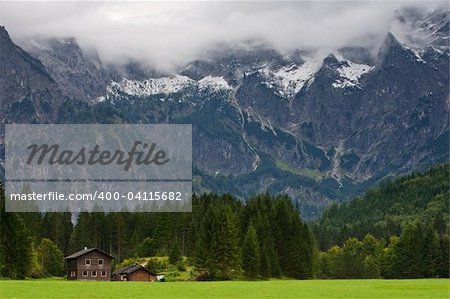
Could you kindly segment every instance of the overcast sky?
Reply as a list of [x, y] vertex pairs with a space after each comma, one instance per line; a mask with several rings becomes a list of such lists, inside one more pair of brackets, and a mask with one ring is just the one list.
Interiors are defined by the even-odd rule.
[[396, 9], [409, 5], [419, 6], [424, 9], [436, 7], [437, 3], [399, 2], [286, 2], [282, 3], [249, 1], [245, 2], [223, 2], [51, 2], [47, 3], [25, 2], [0, 2], [0, 24], [5, 26], [15, 40], [34, 35], [45, 37], [75, 37], [83, 47], [94, 46], [104, 61], [122, 61], [126, 57], [133, 57], [164, 67], [181, 64], [200, 56], [207, 50], [221, 43], [234, 44], [247, 39], [257, 39], [266, 41], [281, 51], [287, 51], [297, 48], [309, 48], [332, 49], [347, 45], [377, 42], [376, 38], [386, 34]]

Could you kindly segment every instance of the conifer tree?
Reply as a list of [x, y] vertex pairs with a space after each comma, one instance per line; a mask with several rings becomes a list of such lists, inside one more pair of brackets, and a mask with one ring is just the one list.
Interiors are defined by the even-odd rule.
[[172, 245], [169, 256], [169, 262], [174, 265], [176, 265], [181, 259], [181, 250], [177, 241], [175, 240]]
[[217, 223], [216, 214], [214, 210], [210, 207], [203, 216], [198, 228], [197, 233], [197, 238], [195, 250], [195, 265], [199, 272], [208, 276], [208, 278], [215, 278], [217, 274], [216, 253], [217, 243], [216, 245]]
[[242, 248], [242, 267], [246, 276], [250, 278], [256, 278], [260, 270], [260, 250], [259, 243], [256, 231], [253, 225], [254, 224], [250, 224], [248, 228], [247, 232], [245, 236]]
[[30, 269], [32, 258], [32, 239], [22, 219], [18, 213], [5, 212], [5, 199], [4, 186], [0, 184], [0, 276], [16, 279], [22, 279], [26, 277]]
[[218, 265], [219, 277], [222, 279], [231, 279], [240, 267], [240, 257], [238, 243], [239, 241], [237, 225], [237, 220], [229, 205], [220, 205], [218, 211], [218, 226], [217, 235], [215, 236], [216, 242], [216, 260]]

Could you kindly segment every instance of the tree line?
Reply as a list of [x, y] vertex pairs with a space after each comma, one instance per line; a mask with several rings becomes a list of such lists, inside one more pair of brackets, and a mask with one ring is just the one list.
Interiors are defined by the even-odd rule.
[[196, 268], [198, 279], [210, 280], [221, 279], [231, 279], [244, 276], [250, 279], [264, 279], [275, 277], [308, 278], [313, 276], [312, 267], [313, 237], [307, 225], [301, 220], [299, 212], [287, 196], [273, 196], [266, 194], [255, 196], [244, 203], [228, 194], [223, 195], [207, 194], [193, 197], [193, 213], [80, 213], [76, 215], [69, 213], [4, 213], [5, 197], [3, 187], [1, 192], [0, 233], [0, 276], [14, 278], [53, 276], [62, 276], [64, 272], [63, 257], [86, 247], [96, 247], [114, 255], [116, 264], [128, 258], [156, 256], [168, 256], [173, 264], [185, 255]]
[[370, 278], [449, 278], [449, 240], [448, 235], [441, 238], [428, 226], [415, 222], [407, 225], [399, 237], [393, 236], [389, 240], [377, 239], [368, 233], [361, 241], [353, 237], [346, 240], [342, 246], [334, 245], [326, 251], [319, 253], [317, 267], [315, 272], [317, 278], [359, 279]]
[[263, 194], [241, 201], [228, 194], [221, 195], [213, 194], [193, 195], [192, 213], [56, 213], [4, 213], [5, 196], [3, 186], [0, 195], [0, 277], [21, 278], [65, 275], [63, 257], [86, 247], [97, 247], [116, 256], [115, 263], [119, 264], [126, 259], [162, 256], [167, 256], [170, 263], [176, 265], [183, 255], [195, 269], [195, 277], [200, 280], [219, 280], [239, 278], [254, 279], [268, 279], [273, 277], [306, 278], [402, 278], [449, 277], [449, 165], [439, 165], [423, 173], [417, 173], [384, 183], [368, 191], [364, 196], [339, 205], [333, 205], [317, 220], [308, 224], [302, 221], [299, 211], [288, 196]]

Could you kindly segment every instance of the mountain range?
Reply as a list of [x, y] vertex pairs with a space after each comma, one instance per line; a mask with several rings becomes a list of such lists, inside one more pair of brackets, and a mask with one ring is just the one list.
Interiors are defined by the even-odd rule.
[[[306, 218], [315, 217], [331, 202], [344, 200], [363, 192], [369, 187], [385, 179], [449, 160], [449, 11], [443, 9], [426, 14], [406, 9], [399, 12], [393, 25], [378, 48], [350, 46], [330, 51], [324, 55], [312, 49], [301, 49], [285, 54], [265, 43], [252, 41], [232, 46], [225, 45], [194, 61], [182, 66], [174, 73], [159, 71], [133, 60], [122, 66], [105, 65], [95, 50], [82, 49], [74, 38], [35, 38], [13, 41], [4, 27], [0, 27], [0, 123], [191, 123], [193, 130], [194, 192], [229, 192], [241, 198], [260, 192], [284, 192], [295, 200]], [[3, 146], [0, 153], [4, 157]]]

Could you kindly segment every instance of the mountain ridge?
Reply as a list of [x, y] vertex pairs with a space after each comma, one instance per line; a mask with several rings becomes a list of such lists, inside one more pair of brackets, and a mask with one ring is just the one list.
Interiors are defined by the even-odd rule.
[[[286, 193], [296, 200], [306, 217], [313, 217], [332, 201], [345, 200], [384, 178], [418, 169], [448, 159], [448, 107], [448, 83], [449, 47], [442, 46], [441, 40], [445, 40], [440, 17], [431, 33], [433, 37], [421, 50], [415, 45], [407, 45], [390, 31], [376, 54], [364, 47], [347, 47], [331, 52], [328, 56], [319, 57], [308, 51], [295, 51], [287, 56], [268, 46], [259, 45], [255, 48], [227, 49], [216, 51], [214, 55], [188, 63], [175, 74], [165, 74], [131, 62], [124, 67], [116, 69], [104, 66], [95, 54], [83, 52], [73, 39], [52, 40], [50, 48], [28, 44], [36, 60], [42, 59], [43, 71], [55, 84], [54, 114], [47, 116], [37, 113], [34, 118], [25, 117], [22, 121], [68, 123], [87, 122], [116, 123], [192, 123], [194, 136], [194, 188], [196, 192], [231, 192], [243, 198], [251, 194], [265, 191]], [[14, 114], [5, 113], [4, 123], [19, 121]], [[419, 17], [430, 28], [432, 18]], [[30, 89], [36, 88], [34, 82], [30, 82]]]

